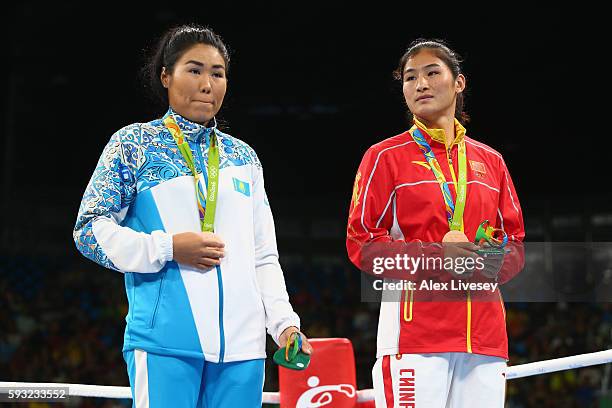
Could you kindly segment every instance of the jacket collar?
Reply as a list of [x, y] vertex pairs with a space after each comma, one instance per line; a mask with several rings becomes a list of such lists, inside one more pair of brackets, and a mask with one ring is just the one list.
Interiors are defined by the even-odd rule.
[[[424, 137], [429, 140], [427, 142], [435, 141], [441, 143], [445, 146], [445, 133], [444, 129], [431, 129], [427, 128], [424, 124], [415, 117], [413, 117], [414, 123], [413, 127], [410, 130], [411, 132], [418, 128], [424, 133]], [[454, 121], [455, 125], [455, 138], [451, 146], [458, 144], [464, 139], [466, 133], [466, 129], [455, 117]]]
[[182, 132], [189, 141], [198, 142], [203, 138], [207, 139], [211, 132], [217, 129], [217, 122], [215, 117], [209, 123], [207, 127], [203, 125], [189, 120], [177, 113], [170, 107], [163, 118], [165, 118], [171, 114]]

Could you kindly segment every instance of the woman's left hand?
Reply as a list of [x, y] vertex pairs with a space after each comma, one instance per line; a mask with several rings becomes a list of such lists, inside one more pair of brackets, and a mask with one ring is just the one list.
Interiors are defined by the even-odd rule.
[[296, 332], [300, 333], [302, 340], [302, 351], [306, 354], [311, 355], [313, 350], [313, 349], [309, 342], [307, 338], [304, 334], [300, 332], [298, 328], [294, 326], [290, 326], [284, 330], [281, 334], [279, 338], [279, 342], [280, 348], [284, 348], [292, 333]]

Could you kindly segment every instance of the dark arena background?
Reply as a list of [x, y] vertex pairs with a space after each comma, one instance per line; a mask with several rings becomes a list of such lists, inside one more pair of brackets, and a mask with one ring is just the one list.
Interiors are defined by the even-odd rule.
[[[527, 242], [612, 242], [612, 190], [607, 179], [610, 160], [608, 116], [593, 112], [602, 105], [604, 83], [609, 83], [609, 66], [602, 63], [606, 50], [590, 53], [581, 45], [592, 42], [583, 29], [590, 21], [568, 12], [509, 9], [466, 11], [459, 5], [374, 5], [358, 10], [347, 5], [249, 6], [195, 2], [183, 4], [82, 3], [72, 2], [37, 3], [25, 1], [3, 8], [1, 165], [0, 306], [0, 381], [73, 383], [124, 386], [129, 384], [121, 351], [127, 303], [122, 274], [96, 265], [79, 254], [71, 238], [80, 200], [104, 145], [115, 131], [130, 123], [148, 121], [164, 113], [147, 96], [139, 76], [146, 50], [168, 26], [192, 21], [212, 28], [223, 37], [231, 52], [228, 92], [220, 115], [225, 131], [249, 143], [257, 152], [265, 170], [267, 192], [275, 219], [280, 258], [292, 304], [302, 319], [302, 330], [311, 338], [346, 337], [354, 344], [358, 389], [372, 388], [371, 369], [375, 360], [378, 305], [360, 300], [360, 273], [348, 260], [345, 247], [345, 230], [354, 177], [363, 153], [370, 145], [408, 129], [400, 84], [391, 75], [408, 43], [419, 37], [442, 38], [463, 56], [467, 84], [468, 135], [502, 152], [510, 171], [524, 212]], [[612, 307], [606, 302], [506, 302], [510, 366], [611, 349]], [[507, 381], [506, 407], [612, 407], [612, 384], [610, 363]], [[66, 406], [91, 407], [130, 406], [131, 400], [74, 397]], [[270, 340], [264, 391], [278, 391], [278, 372], [270, 357], [276, 345]]]

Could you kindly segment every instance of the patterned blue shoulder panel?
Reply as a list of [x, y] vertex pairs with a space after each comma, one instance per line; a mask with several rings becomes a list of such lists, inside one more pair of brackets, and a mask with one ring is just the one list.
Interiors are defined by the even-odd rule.
[[191, 175], [191, 172], [184, 161], [172, 136], [166, 129], [161, 120], [156, 120], [141, 125], [141, 132], [138, 140], [124, 139], [124, 144], [132, 156], [125, 155], [130, 158], [130, 164], [133, 165], [132, 171], [135, 176], [138, 192], [146, 190], [166, 181], [180, 176]]
[[[163, 182], [181, 176], [192, 175], [180, 153], [172, 136], [159, 119], [142, 125], [137, 133], [134, 129], [126, 129], [126, 134], [122, 138], [125, 154], [137, 182], [137, 188], [139, 192], [155, 186]], [[230, 166], [239, 166], [251, 164], [261, 169], [261, 165], [254, 150], [246, 143], [230, 135], [217, 130], [220, 147], [220, 169]], [[207, 147], [190, 142], [191, 151], [199, 148], [203, 150], [201, 157], [204, 161], [202, 167], [207, 167]], [[194, 159], [197, 160], [198, 155], [194, 155]]]
[[249, 164], [253, 165], [260, 169], [261, 168], [261, 164], [254, 150], [246, 143], [230, 135], [217, 130], [217, 134], [220, 142], [220, 157], [221, 159], [220, 168], [226, 167], [231, 165], [238, 166]]

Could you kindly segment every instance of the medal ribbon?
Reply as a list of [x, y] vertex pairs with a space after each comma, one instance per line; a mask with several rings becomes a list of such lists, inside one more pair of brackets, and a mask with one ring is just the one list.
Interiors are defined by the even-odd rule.
[[[455, 181], [456, 190], [457, 194], [456, 203], [453, 203], [452, 196], [444, 175], [438, 162], [430, 146], [424, 137], [419, 127], [411, 133], [413, 139], [417, 144], [423, 153], [431, 169], [439, 184], [444, 199], [446, 212], [450, 230], [464, 231], [463, 216], [465, 207], [467, 188], [467, 166], [465, 141], [463, 139], [458, 145], [459, 174], [458, 181]], [[451, 172], [454, 180], [454, 169], [449, 162]]]
[[203, 232], [214, 232], [214, 221], [217, 201], [218, 189], [219, 165], [219, 152], [216, 133], [212, 131], [210, 137], [210, 145], [208, 153], [208, 177], [207, 188], [208, 196], [205, 195], [195, 166], [192, 152], [183, 134], [178, 125], [170, 114], [162, 121], [172, 135], [184, 160], [191, 171], [194, 178], [196, 196], [201, 228]]

